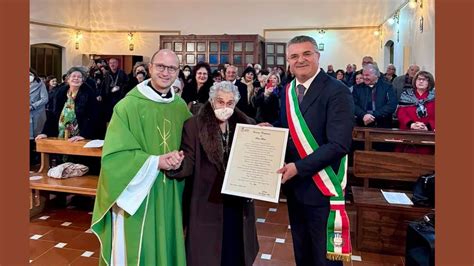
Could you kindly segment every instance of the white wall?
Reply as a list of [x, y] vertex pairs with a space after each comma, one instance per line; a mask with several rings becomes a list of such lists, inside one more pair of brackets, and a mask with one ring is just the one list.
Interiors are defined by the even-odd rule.
[[72, 66], [87, 65], [87, 62], [84, 62], [83, 58], [83, 54], [88, 54], [89, 49], [89, 45], [90, 33], [82, 31], [83, 37], [78, 50], [75, 49], [75, 37], [76, 31], [71, 29], [64, 29], [38, 25], [30, 24], [30, 45], [42, 43], [46, 43], [58, 45], [62, 47], [62, 72], [64, 73]]
[[56, 24], [68, 25], [77, 27], [90, 29], [90, 0], [30, 0], [30, 20], [41, 22], [46, 22]]
[[328, 64], [332, 64], [335, 70], [342, 69], [345, 71], [347, 63], [356, 64], [358, 68], [360, 68], [363, 55], [371, 55], [377, 58], [378, 54], [376, 55], [379, 39], [373, 35], [373, 29], [358, 29], [356, 30], [327, 30], [322, 39], [319, 36], [316, 30], [308, 31], [309, 30], [289, 31], [271, 31], [266, 33], [266, 41], [275, 42], [287, 42], [293, 37], [299, 35], [308, 35], [314, 38], [318, 44], [322, 42], [324, 45], [324, 51], [320, 51], [320, 66], [326, 70]]
[[[418, 7], [413, 9], [407, 6], [402, 9], [400, 13], [400, 23], [391, 25], [386, 22], [383, 26], [383, 46], [389, 40], [394, 41], [394, 61], [397, 71], [397, 75], [406, 74], [407, 66], [411, 64], [418, 64], [422, 70], [425, 70], [435, 74], [435, 13], [434, 0], [423, 0], [423, 8]], [[423, 32], [421, 33], [419, 29], [420, 16], [423, 16]], [[411, 51], [408, 57], [404, 62], [404, 50]], [[384, 71], [389, 62], [384, 62]], [[397, 28], [399, 32], [399, 41], [397, 41]], [[383, 48], [378, 50], [383, 56]]]
[[147, 29], [152, 28], [156, 29], [181, 30], [183, 34], [263, 34], [263, 28], [284, 28], [307, 27], [318, 25], [326, 27], [341, 26], [353, 26], [372, 25], [383, 20], [385, 16], [401, 4], [404, 0], [305, 0], [216, 0], [90, 0], [91, 14], [91, 29], [111, 29], [138, 28]]
[[76, 30], [69, 28], [52, 27], [33, 24], [30, 23], [30, 45], [42, 43], [46, 43], [58, 45], [62, 47], [62, 72], [64, 73], [72, 66], [87, 64], [87, 62], [83, 62], [83, 54], [86, 54], [89, 49], [89, 34], [87, 31], [90, 27], [89, 7], [90, 1], [86, 0], [62, 1], [54, 0], [30, 0], [30, 21], [39, 22], [43, 22], [58, 25], [64, 25], [73, 26], [78, 28], [87, 29], [82, 31], [83, 39], [80, 43], [79, 50], [75, 50], [75, 38]]
[[[63, 71], [73, 65], [84, 63], [83, 54], [114, 54], [151, 56], [159, 47], [159, 32], [143, 32], [147, 31], [179, 31], [183, 34], [262, 34], [266, 28], [266, 40], [287, 42], [294, 35], [307, 34], [320, 41], [316, 31], [301, 30], [283, 31], [271, 31], [271, 29], [312, 28], [336, 26], [337, 21], [341, 24], [350, 23], [348, 10], [353, 14], [352, 19], [359, 14], [365, 14], [358, 25], [363, 25], [378, 19], [381, 15], [373, 10], [378, 3], [385, 3], [384, 10], [391, 8], [390, 14], [400, 5], [397, 1], [386, 1], [352, 0], [350, 10], [347, 2], [321, 1], [317, 6], [311, 1], [300, 1], [298, 5], [287, 5], [287, 2], [265, 0], [258, 2], [247, 0], [240, 2], [228, 0], [202, 0], [198, 1], [170, 0], [151, 1], [147, 0], [80, 0], [74, 1], [52, 0], [30, 0], [30, 20], [89, 29], [93, 32], [84, 31], [79, 51], [74, 49], [74, 30], [42, 26], [30, 24], [30, 44], [41, 43], [53, 43], [64, 47], [63, 58]], [[384, 72], [388, 63], [384, 58], [384, 46], [387, 40], [394, 40], [396, 74], [405, 74], [404, 64], [416, 63], [426, 70], [434, 72], [434, 0], [423, 0], [423, 9], [402, 8], [400, 16], [400, 24], [394, 27], [384, 23], [381, 40], [373, 35], [373, 29], [335, 30], [328, 30], [322, 41], [325, 45], [325, 51], [321, 52], [320, 66], [324, 68], [329, 64], [333, 64], [336, 69], [340, 68], [345, 69], [346, 63], [355, 63], [360, 68], [363, 55], [372, 55]], [[128, 47], [127, 32], [102, 32], [98, 30], [127, 31], [135, 31], [135, 51], [129, 51]], [[424, 17], [424, 33], [418, 32], [418, 21], [422, 13]], [[404, 50], [410, 50], [409, 62], [404, 62]], [[347, 6], [334, 14], [334, 4]], [[395, 27], [399, 27], [400, 39], [397, 43]]]

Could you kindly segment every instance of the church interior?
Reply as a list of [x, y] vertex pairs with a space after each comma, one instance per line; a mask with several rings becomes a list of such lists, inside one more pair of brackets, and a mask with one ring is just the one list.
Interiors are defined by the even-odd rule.
[[[435, 57], [435, 0], [295, 0], [291, 1], [269, 0], [254, 1], [248, 0], [139, 0], [135, 1], [111, 0], [30, 0], [30, 66], [51, 92], [65, 80], [63, 76], [73, 67], [83, 68], [98, 90], [107, 80], [108, 71], [117, 68], [125, 73], [127, 80], [139, 80], [123, 86], [130, 90], [140, 82], [139, 73], [147, 78], [148, 64], [158, 49], [170, 49], [178, 56], [181, 82], [177, 93], [186, 90], [188, 79], [195, 79], [198, 64], [205, 61], [209, 68], [208, 79], [215, 78], [225, 79], [226, 63], [236, 67], [238, 77], [244, 78], [246, 73], [253, 71], [255, 84], [264, 84], [276, 71], [281, 88], [292, 80], [287, 59], [288, 41], [298, 35], [310, 36], [317, 42], [320, 68], [342, 82], [352, 91], [358, 89], [357, 72], [361, 75], [367, 59], [377, 68], [379, 75], [396, 92], [397, 76], [401, 83], [401, 90], [405, 91], [414, 77], [422, 76], [434, 82], [436, 78]], [[342, 265], [420, 265], [419, 260], [433, 263], [434, 247], [418, 239], [416, 224], [435, 212], [434, 204], [412, 205], [388, 202], [382, 191], [401, 192], [397, 196], [407, 195], [410, 202], [421, 176], [434, 176], [435, 162], [434, 154], [435, 140], [434, 124], [415, 129], [413, 122], [407, 127], [394, 107], [390, 114], [390, 126], [356, 124], [352, 132], [352, 144], [348, 162], [345, 204], [350, 223], [351, 259]], [[101, 148], [84, 148], [85, 140], [70, 142], [60, 138], [36, 139], [45, 130], [30, 136], [30, 184], [29, 262], [33, 265], [98, 265], [100, 258], [100, 242], [90, 229], [100, 167]], [[255, 219], [259, 249], [253, 265], [296, 265], [286, 196], [281, 192], [278, 203], [255, 200]], [[90, 169], [84, 176], [57, 179], [49, 177], [51, 168], [68, 158], [80, 158]], [[97, 126], [97, 139], [104, 139], [107, 123], [102, 119], [103, 126]], [[106, 96], [98, 91], [96, 99], [101, 103]], [[434, 118], [434, 111], [426, 107], [428, 114]], [[415, 250], [428, 245], [428, 251]], [[258, 78], [257, 67], [264, 78]], [[417, 113], [426, 110], [417, 106]], [[143, 72], [137, 70], [140, 66], [144, 67]]]

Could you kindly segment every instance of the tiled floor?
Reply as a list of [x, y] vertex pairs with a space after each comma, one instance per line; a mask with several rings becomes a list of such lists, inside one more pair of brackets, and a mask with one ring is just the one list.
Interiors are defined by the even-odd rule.
[[[98, 265], [99, 249], [99, 244], [96, 238], [89, 230], [91, 215], [91, 209], [77, 209], [70, 206], [66, 208], [59, 208], [46, 211], [32, 218], [30, 224], [30, 262], [34, 265]], [[253, 266], [264, 266], [268, 265], [277, 266], [286, 266], [295, 265], [292, 245], [291, 230], [288, 225], [288, 215], [286, 203], [275, 204], [264, 202], [256, 202], [257, 230], [260, 249], [258, 256]], [[393, 256], [355, 251], [353, 251], [353, 262], [344, 263], [344, 266], [353, 265], [404, 265], [404, 258], [397, 256]]]

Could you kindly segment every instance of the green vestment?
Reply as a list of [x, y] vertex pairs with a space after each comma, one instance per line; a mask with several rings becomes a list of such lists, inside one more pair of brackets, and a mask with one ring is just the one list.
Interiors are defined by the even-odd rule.
[[[184, 101], [179, 96], [175, 96], [174, 100], [169, 103], [161, 103], [153, 101], [143, 95], [136, 87], [122, 100], [115, 106], [112, 118], [108, 127], [103, 149], [101, 170], [92, 220], [91, 230], [99, 237], [101, 248], [100, 265], [110, 265], [112, 244], [112, 212], [111, 208], [150, 155], [161, 155], [171, 151], [179, 149], [184, 121], [191, 116]], [[127, 265], [146, 265], [175, 266], [186, 265], [184, 242], [182, 226], [182, 196], [184, 181], [180, 181], [169, 179], [160, 171], [149, 192], [134, 215], [124, 214], [124, 230]]]

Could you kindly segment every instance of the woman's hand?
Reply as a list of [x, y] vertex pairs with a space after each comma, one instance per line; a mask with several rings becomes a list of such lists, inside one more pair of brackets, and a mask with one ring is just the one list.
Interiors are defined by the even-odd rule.
[[268, 97], [269, 96], [270, 96], [273, 91], [275, 88], [276, 87], [272, 87], [266, 86], [268, 87], [265, 87], [264, 95]]
[[410, 128], [414, 130], [423, 130], [427, 131], [428, 129], [426, 125], [422, 122], [415, 122], [411, 124]]
[[179, 168], [184, 158], [184, 152], [182, 151], [175, 151], [162, 155], [160, 155], [158, 168], [164, 170], [175, 170]]
[[36, 140], [47, 138], [47, 135], [45, 134], [40, 134], [36, 136], [35, 141], [38, 141]]
[[81, 136], [75, 136], [68, 139], [69, 142], [76, 142], [82, 140], [83, 140], [85, 139]]

